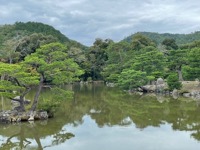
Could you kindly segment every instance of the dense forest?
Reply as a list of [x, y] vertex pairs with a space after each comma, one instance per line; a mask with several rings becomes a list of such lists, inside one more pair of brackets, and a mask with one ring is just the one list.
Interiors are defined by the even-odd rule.
[[[42, 84], [55, 84], [70, 83], [76, 81], [80, 81], [89, 82], [101, 80], [108, 83], [112, 83], [126, 90], [134, 89], [161, 78], [165, 79], [167, 82], [170, 90], [177, 89], [181, 89], [181, 81], [186, 80], [194, 80], [200, 78], [200, 32], [196, 32], [189, 34], [164, 34], [144, 32], [134, 34], [126, 38], [119, 42], [115, 42], [110, 39], [95, 39], [95, 40], [92, 46], [88, 47], [68, 38], [59, 31], [48, 25], [42, 23], [30, 22], [25, 23], [21, 22], [17, 22], [12, 25], [4, 25], [0, 26], [0, 58], [1, 62], [0, 71], [1, 80], [0, 89], [2, 95], [9, 97], [13, 97], [14, 93], [8, 91], [19, 91], [22, 99], [27, 93], [32, 85], [39, 85], [39, 89], [35, 97], [35, 103], [37, 103]], [[34, 110], [36, 105], [31, 108]]]
[[[157, 44], [161, 44], [165, 39], [174, 39], [179, 46], [183, 45], [187, 43], [191, 43], [191, 42], [200, 40], [200, 31], [196, 31], [196, 32], [188, 34], [177, 34], [163, 33], [147, 32], [139, 32], [135, 34], [141, 34], [149, 38]], [[129, 36], [124, 39], [124, 41], [131, 42], [132, 38], [136, 35], [134, 34], [133, 34]]]

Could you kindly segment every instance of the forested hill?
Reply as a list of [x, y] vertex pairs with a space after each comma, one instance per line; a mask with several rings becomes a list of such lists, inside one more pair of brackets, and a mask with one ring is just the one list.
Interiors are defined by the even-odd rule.
[[52, 26], [41, 23], [35, 22], [29, 22], [25, 23], [21, 22], [16, 22], [15, 25], [15, 30], [24, 30], [30, 33], [41, 33], [45, 35], [51, 35], [55, 37], [61, 42], [63, 43], [64, 42], [70, 42], [69, 38], [68, 38], [64, 35], [58, 30], [57, 30], [54, 28]]
[[77, 47], [85, 48], [85, 46], [80, 43], [70, 39], [64, 35], [58, 30], [57, 30], [53, 27], [49, 25], [37, 22], [26, 22], [28, 23], [20, 22], [16, 22], [15, 24], [11, 25], [4, 25], [0, 26], [0, 45], [7, 40], [18, 39], [20, 39], [26, 36], [30, 36], [33, 34], [41, 34], [46, 38], [53, 39], [61, 43], [65, 43], [69, 45], [74, 45]]
[[127, 37], [122, 41], [132, 42], [131, 41], [131, 39], [137, 34], [141, 34], [149, 38], [154, 41], [158, 44], [163, 43], [161, 42], [165, 40], [166, 39], [174, 39], [178, 45], [180, 45], [190, 43], [194, 41], [199, 41], [200, 39], [200, 31], [198, 31], [193, 33], [187, 34], [176, 34], [164, 33], [160, 34], [162, 33], [148, 32], [138, 32]]

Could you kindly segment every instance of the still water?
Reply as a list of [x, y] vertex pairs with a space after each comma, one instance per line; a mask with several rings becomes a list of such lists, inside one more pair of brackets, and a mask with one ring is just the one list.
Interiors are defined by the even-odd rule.
[[[173, 99], [170, 97], [166, 97], [151, 95], [131, 95], [119, 90], [115, 88], [109, 88], [99, 84], [95, 85], [82, 86], [78, 85], [73, 87], [75, 94], [75, 98], [72, 100], [66, 100], [58, 110], [54, 118], [47, 121], [37, 121], [33, 123], [23, 123], [7, 125], [3, 124], [0, 125], [0, 149], [5, 150], [15, 150], [22, 149], [33, 150], [37, 149], [58, 150], [133, 150], [195, 150], [200, 147], [200, 106], [199, 102], [193, 100], [181, 98], [177, 99]], [[51, 93], [48, 90], [44, 90], [41, 96], [41, 99], [51, 97]]]

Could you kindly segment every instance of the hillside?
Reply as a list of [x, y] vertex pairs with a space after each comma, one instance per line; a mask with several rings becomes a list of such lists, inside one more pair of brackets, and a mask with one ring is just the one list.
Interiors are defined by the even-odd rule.
[[59, 42], [67, 44], [68, 46], [72, 46], [79, 47], [83, 49], [84, 49], [87, 47], [78, 42], [70, 39], [64, 35], [58, 30], [51, 26], [46, 24], [35, 22], [29, 22], [25, 23], [21, 22], [16, 22], [15, 24], [11, 25], [1, 25], [0, 28], [0, 45], [2, 45], [6, 40], [21, 39], [26, 36], [29, 36], [36, 33], [39, 34], [41, 34], [46, 37], [52, 36], [50, 37]]
[[187, 34], [178, 34], [162, 33], [146, 32], [139, 32], [131, 35], [127, 37], [122, 41], [125, 41], [130, 42], [134, 35], [135, 36], [136, 34], [140, 34], [144, 35], [154, 41], [158, 44], [162, 43], [163, 40], [167, 38], [174, 39], [175, 39], [177, 44], [180, 45], [189, 43], [200, 40], [200, 31], [198, 31], [193, 33]]

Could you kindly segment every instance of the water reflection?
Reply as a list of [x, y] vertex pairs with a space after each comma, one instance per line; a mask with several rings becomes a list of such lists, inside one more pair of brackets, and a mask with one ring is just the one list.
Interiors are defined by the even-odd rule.
[[[200, 116], [198, 115], [200, 112], [200, 107], [199, 102], [182, 98], [174, 99], [168, 96], [149, 94], [150, 95], [130, 95], [115, 88], [109, 88], [99, 84], [96, 85], [77, 85], [73, 86], [75, 93], [75, 98], [72, 100], [66, 100], [58, 110], [54, 118], [45, 123], [46, 122], [35, 122], [34, 124], [24, 123], [16, 125], [1, 125], [2, 130], [0, 130], [1, 140], [1, 148], [6, 149], [12, 149], [16, 148], [27, 149], [59, 149], [87, 149], [114, 149], [116, 150], [124, 147], [124, 149], [132, 149], [134, 146], [140, 149], [156, 149], [156, 141], [163, 140], [160, 143], [167, 145], [169, 141], [177, 145], [171, 147], [165, 146], [160, 146], [161, 149], [179, 149], [188, 146], [198, 147], [200, 145], [194, 141], [200, 141]], [[44, 90], [41, 97], [44, 99], [51, 98], [51, 94], [48, 90]], [[109, 144], [109, 142], [115, 144], [103, 148], [101, 145]], [[149, 146], [145, 147], [144, 148], [144, 143]]]
[[96, 122], [99, 127], [108, 126], [120, 125], [121, 126], [128, 125], [134, 123], [137, 128], [143, 129], [149, 126], [159, 127], [161, 125], [165, 123], [169, 123], [174, 130], [186, 131], [190, 131], [192, 132], [191, 136], [197, 140], [200, 140], [200, 116], [198, 115], [200, 112], [199, 102], [194, 101], [189, 99], [182, 98], [174, 99], [169, 96], [163, 97], [163, 95], [156, 95], [152, 94], [148, 95], [129, 95], [126, 93], [118, 90], [114, 88], [109, 88], [102, 86], [97, 85], [95, 86], [89, 85], [91, 86], [78, 86], [74, 88], [76, 92], [76, 101], [71, 107], [69, 115], [76, 114], [76, 116], [79, 116], [79, 121], [86, 114], [90, 115], [92, 119]]
[[[21, 123], [9, 125], [1, 124], [1, 130], [0, 132], [2, 141], [0, 141], [1, 144], [0, 149], [4, 150], [19, 149], [36, 149], [41, 150], [55, 146], [65, 142], [74, 136], [72, 133], [67, 132], [63, 129], [59, 130], [59, 127], [50, 129], [52, 127], [47, 127], [47, 123], [47, 121], [43, 121], [41, 122], [37, 122]], [[41, 140], [44, 139], [48, 139], [49, 143], [45, 140]], [[48, 124], [49, 125], [51, 126], [51, 123]]]

